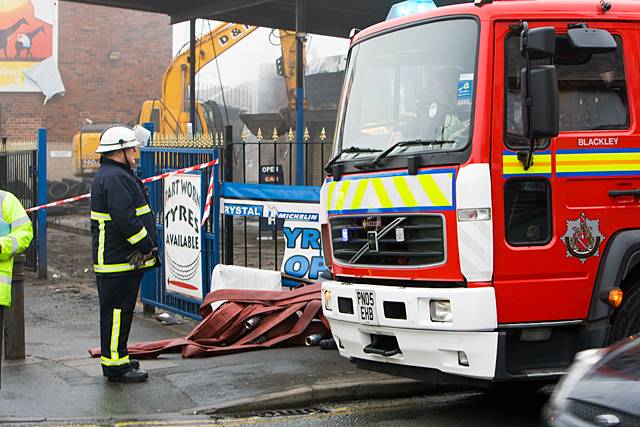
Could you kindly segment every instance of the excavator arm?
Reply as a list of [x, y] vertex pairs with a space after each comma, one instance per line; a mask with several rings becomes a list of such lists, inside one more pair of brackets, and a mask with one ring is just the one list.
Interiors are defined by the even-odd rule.
[[[186, 134], [186, 125], [190, 120], [188, 106], [190, 78], [189, 67], [189, 49], [178, 54], [169, 66], [163, 77], [162, 86], [162, 96], [160, 100], [147, 100], [143, 106], [140, 121], [152, 121], [156, 124], [156, 128], [161, 135], [175, 135]], [[242, 40], [258, 28], [250, 25], [227, 23], [222, 23], [196, 41], [196, 49], [195, 73], [199, 72], [207, 64]], [[295, 32], [278, 29], [282, 56], [278, 61], [279, 74], [285, 78], [288, 98], [288, 110], [290, 114], [295, 111], [296, 97], [296, 41]], [[196, 132], [208, 133], [212, 131], [208, 126], [202, 106], [197, 103], [197, 114]]]
[[[178, 54], [169, 66], [163, 77], [160, 114], [159, 133], [166, 135], [179, 134], [185, 132], [183, 125], [189, 122], [188, 104], [190, 79], [189, 66], [189, 51], [187, 50]], [[222, 23], [208, 33], [198, 39], [196, 43], [196, 49], [195, 73], [199, 72], [204, 66], [229, 49], [257, 29], [257, 27], [242, 24]], [[198, 114], [202, 127], [201, 131], [207, 133], [210, 131], [207, 127], [200, 108]]]

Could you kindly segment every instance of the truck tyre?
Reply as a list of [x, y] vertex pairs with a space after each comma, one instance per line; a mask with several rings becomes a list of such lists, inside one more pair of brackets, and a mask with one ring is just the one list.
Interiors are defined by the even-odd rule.
[[69, 185], [65, 183], [61, 182], [56, 182], [48, 189], [48, 193], [50, 200], [55, 201], [60, 200], [66, 198], [69, 191]]
[[640, 332], [640, 280], [635, 279], [635, 283], [627, 290], [623, 296], [623, 301], [616, 314], [614, 320], [610, 338], [610, 343], [616, 342], [633, 334]]

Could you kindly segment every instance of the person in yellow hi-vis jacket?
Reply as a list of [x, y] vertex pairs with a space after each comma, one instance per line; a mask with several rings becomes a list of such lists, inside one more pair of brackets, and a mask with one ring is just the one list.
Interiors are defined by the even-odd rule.
[[4, 333], [3, 322], [5, 307], [10, 307], [12, 294], [11, 291], [13, 264], [14, 257], [25, 250], [29, 245], [33, 237], [33, 231], [31, 222], [18, 198], [11, 193], [0, 189], [0, 362], [2, 358], [3, 337]]
[[6, 191], [0, 190], [0, 297], [0, 315], [2, 315], [2, 307], [9, 307], [11, 303], [11, 289], [13, 265], [13, 260], [16, 255], [24, 251], [29, 245], [33, 237], [32, 224], [19, 200], [11, 193]]

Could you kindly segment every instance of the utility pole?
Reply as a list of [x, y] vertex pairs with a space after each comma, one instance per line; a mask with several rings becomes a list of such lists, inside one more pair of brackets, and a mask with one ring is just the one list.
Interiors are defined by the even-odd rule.
[[305, 127], [304, 122], [304, 45], [306, 34], [304, 0], [296, 0], [296, 7], [295, 11], [296, 15], [296, 181], [296, 185], [304, 185], [304, 149], [304, 131]]

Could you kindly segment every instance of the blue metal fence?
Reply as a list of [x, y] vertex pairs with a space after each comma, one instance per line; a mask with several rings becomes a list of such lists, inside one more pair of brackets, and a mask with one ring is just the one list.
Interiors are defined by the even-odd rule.
[[[4, 137], [0, 138], [0, 188], [14, 194], [26, 209], [46, 202], [46, 129], [40, 129], [38, 133], [38, 141], [28, 140], [15, 140]], [[39, 272], [39, 278], [46, 279], [47, 266], [46, 245], [46, 210], [41, 210], [29, 214], [32, 221], [34, 236], [32, 243], [26, 252], [26, 269]]]
[[[275, 137], [267, 141], [260, 138], [255, 142], [240, 141], [224, 143], [221, 134], [212, 139], [153, 141], [150, 146], [141, 148], [141, 177], [148, 177], [218, 159], [221, 164], [202, 171], [202, 196], [206, 195], [211, 173], [214, 173], [214, 197], [209, 218], [202, 232], [203, 288], [202, 298], [211, 290], [211, 273], [216, 265], [221, 262], [249, 267], [279, 270], [285, 251], [285, 243], [280, 229], [264, 227], [259, 217], [237, 217], [220, 214], [220, 196], [244, 185], [253, 185], [263, 189], [272, 187], [274, 191], [285, 191], [289, 197], [294, 189], [307, 188], [294, 186], [294, 175], [303, 170], [304, 185], [318, 187], [324, 178], [324, 164], [330, 154], [331, 144], [325, 140], [323, 132], [319, 141], [304, 140], [304, 165], [293, 165], [296, 142], [289, 136], [284, 142]], [[166, 291], [165, 278], [165, 268], [160, 268], [146, 274], [142, 281], [141, 296], [143, 304], [198, 319], [198, 312], [201, 301], [179, 294]], [[149, 184], [151, 206], [156, 216], [159, 258], [165, 260], [164, 205], [164, 180]], [[265, 165], [282, 171], [282, 185], [261, 184], [259, 173]], [[250, 198], [250, 194], [235, 195], [242, 199]], [[278, 198], [287, 201], [291, 197]]]
[[[207, 162], [218, 158], [218, 149], [214, 147], [213, 140], [201, 140], [199, 141], [189, 141], [189, 149], [186, 143], [179, 141], [157, 141], [146, 147], [141, 148], [141, 177], [149, 177], [170, 171], [180, 169]], [[198, 311], [201, 301], [182, 295], [165, 291], [165, 285], [164, 268], [159, 268], [145, 274], [141, 288], [141, 297], [143, 304], [168, 310], [181, 315], [197, 319], [200, 317]], [[210, 291], [210, 273], [219, 261], [220, 236], [219, 227], [219, 203], [213, 202], [209, 218], [203, 229], [201, 250], [203, 263], [203, 297]], [[164, 260], [164, 179], [149, 184], [151, 207], [156, 216], [160, 261]], [[209, 181], [212, 173], [214, 174], [215, 196], [219, 195], [219, 165], [211, 168], [202, 169], [202, 190], [201, 194], [206, 195]], [[202, 208], [205, 204], [203, 199]]]

